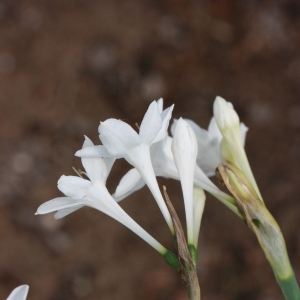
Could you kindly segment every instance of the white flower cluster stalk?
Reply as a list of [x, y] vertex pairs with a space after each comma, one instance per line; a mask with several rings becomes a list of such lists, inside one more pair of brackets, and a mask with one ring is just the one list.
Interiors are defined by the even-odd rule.
[[[171, 217], [157, 182], [157, 176], [179, 180], [181, 183], [186, 215], [187, 233], [188, 244], [197, 249], [197, 245], [200, 226], [205, 200], [204, 190], [209, 192], [225, 204], [239, 216], [234, 199], [217, 188], [209, 179], [222, 159], [221, 147], [222, 141], [222, 134], [217, 125], [219, 121], [212, 118], [208, 130], [204, 130], [190, 120], [180, 119], [174, 121], [171, 129], [172, 137], [167, 133], [174, 105], [163, 110], [163, 99], [151, 103], [140, 125], [138, 132], [126, 123], [116, 119], [109, 119], [99, 124], [99, 135], [102, 145], [95, 145], [86, 137], [82, 149], [77, 151], [75, 155], [81, 158], [85, 171], [77, 176], [62, 176], [58, 181], [58, 189], [65, 194], [65, 197], [59, 197], [42, 204], [35, 214], [44, 214], [56, 211], [55, 218], [61, 218], [85, 206], [90, 206], [108, 215], [124, 225], [137, 234], [155, 249], [164, 256], [171, 253], [157, 241], [133, 220], [121, 207], [118, 203], [129, 195], [147, 185], [159, 207], [164, 218], [173, 236], [174, 230]], [[109, 193], [106, 187], [106, 180], [116, 159], [123, 158], [134, 167], [122, 178], [113, 195]], [[247, 128], [242, 124], [237, 123], [241, 128], [241, 141], [244, 141]], [[218, 106], [219, 98], [214, 102]]]

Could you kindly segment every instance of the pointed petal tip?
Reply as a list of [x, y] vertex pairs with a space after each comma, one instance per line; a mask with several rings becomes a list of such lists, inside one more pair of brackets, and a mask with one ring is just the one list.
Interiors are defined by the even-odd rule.
[[27, 285], [23, 285], [16, 287], [11, 293], [7, 299], [8, 300], [25, 300], [27, 296], [29, 288], [29, 286]]
[[217, 95], [215, 99], [215, 101], [226, 101], [224, 98], [218, 95]]
[[[84, 137], [85, 138], [82, 148], [83, 149], [85, 148], [94, 146], [94, 143], [90, 140], [92, 139], [89, 139], [85, 134]], [[76, 157], [76, 153], [77, 153], [76, 151], [75, 155]]]

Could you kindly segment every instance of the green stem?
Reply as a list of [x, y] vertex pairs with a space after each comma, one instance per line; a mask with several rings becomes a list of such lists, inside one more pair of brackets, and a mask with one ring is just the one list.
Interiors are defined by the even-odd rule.
[[292, 276], [287, 279], [281, 279], [276, 276], [276, 274], [275, 274], [278, 284], [279, 285], [286, 300], [300, 300], [300, 291], [297, 280], [296, 279], [294, 274], [292, 274]]
[[278, 283], [284, 295], [286, 300], [300, 300], [300, 291], [292, 268], [290, 262], [285, 243], [285, 241], [279, 226], [258, 195], [255, 190], [241, 171], [236, 167], [229, 163], [223, 163], [218, 166], [218, 169], [227, 187], [233, 195], [236, 200], [237, 206], [248, 227], [255, 233], [261, 247], [275, 274]]

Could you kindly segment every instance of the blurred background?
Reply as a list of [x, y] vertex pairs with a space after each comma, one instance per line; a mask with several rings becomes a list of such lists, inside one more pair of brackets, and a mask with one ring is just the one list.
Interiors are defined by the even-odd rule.
[[[4, 300], [15, 285], [30, 284], [29, 300], [158, 299], [186, 299], [178, 276], [153, 249], [123, 226], [99, 212], [89, 208], [84, 208], [61, 220], [54, 220], [52, 215], [34, 216], [37, 207], [44, 202], [61, 195], [56, 186], [58, 178], [63, 174], [73, 175], [72, 167], [81, 168], [81, 161], [74, 156], [75, 151], [81, 148], [84, 133], [99, 145], [97, 129], [99, 122], [111, 117], [119, 118], [131, 124], [140, 122], [150, 102], [163, 96], [166, 106], [175, 103], [174, 117], [190, 118], [206, 129], [211, 116], [213, 99], [218, 95], [233, 103], [242, 120], [250, 129], [247, 136], [246, 149], [254, 173], [266, 203], [282, 228], [295, 272], [300, 280], [300, 202], [300, 101], [300, 2], [288, 0], [275, 1], [235, 0], [190, 1], [176, 0], [0, 0], [0, 281], [0, 298]], [[252, 300], [283, 299], [269, 266], [253, 234], [223, 205], [208, 195], [200, 235], [198, 272], [203, 300], [247, 299]], [[149, 191], [145, 188], [120, 203], [128, 213], [166, 247], [172, 249], [172, 241], [167, 227]], [[170, 196], [182, 220], [184, 216], [180, 185], [170, 180], [160, 180], [160, 185], [167, 185]], [[119, 180], [129, 167], [124, 161], [118, 161], [108, 181], [108, 188], [113, 192]]]

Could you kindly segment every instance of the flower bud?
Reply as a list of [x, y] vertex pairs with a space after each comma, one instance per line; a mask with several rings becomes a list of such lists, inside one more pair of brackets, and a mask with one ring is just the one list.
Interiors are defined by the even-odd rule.
[[235, 126], [239, 128], [240, 124], [240, 121], [238, 116], [232, 105], [221, 97], [217, 96], [214, 102], [213, 109], [215, 119], [220, 130], [223, 134], [226, 129], [229, 129]]

